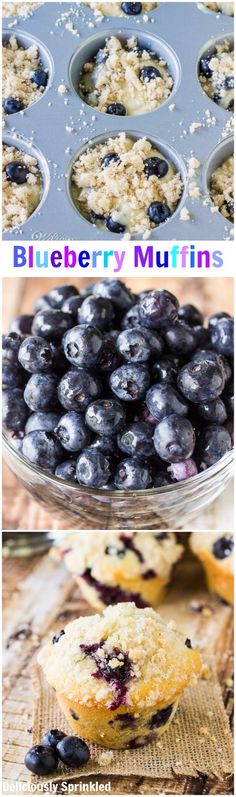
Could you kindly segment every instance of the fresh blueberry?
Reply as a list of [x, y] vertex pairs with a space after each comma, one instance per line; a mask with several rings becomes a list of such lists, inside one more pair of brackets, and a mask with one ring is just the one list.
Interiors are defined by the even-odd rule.
[[178, 387], [185, 397], [192, 402], [197, 403], [202, 403], [205, 401], [210, 401], [218, 397], [222, 393], [224, 386], [224, 375], [222, 369], [218, 363], [208, 359], [202, 359], [189, 362], [181, 369], [177, 381]]
[[23, 440], [22, 447], [22, 452], [25, 458], [35, 465], [42, 468], [53, 472], [63, 457], [63, 450], [60, 444], [56, 439], [54, 433], [40, 430], [35, 430], [26, 435]]
[[137, 401], [144, 397], [149, 386], [150, 380], [149, 372], [145, 366], [133, 364], [129, 363], [118, 368], [110, 375], [109, 383], [112, 390], [120, 399], [130, 402], [133, 401]]
[[100, 281], [95, 284], [93, 292], [95, 296], [101, 296], [110, 299], [117, 308], [124, 313], [134, 304], [134, 300], [130, 290], [127, 286], [123, 284], [120, 280], [114, 280], [109, 278]]
[[140, 79], [145, 82], [149, 82], [154, 79], [159, 78], [161, 78], [161, 74], [159, 70], [155, 67], [151, 65], [149, 66], [145, 66], [140, 69]]
[[125, 116], [126, 114], [126, 110], [124, 105], [120, 103], [112, 103], [107, 106], [106, 113], [112, 115], [121, 116]]
[[110, 436], [115, 433], [124, 426], [126, 419], [126, 414], [125, 410], [120, 402], [114, 399], [99, 399], [88, 406], [86, 413], [86, 422], [90, 429], [97, 434]]
[[3, 103], [3, 107], [5, 112], [9, 115], [22, 111], [25, 107], [23, 101], [12, 97], [8, 97], [10, 98], [5, 99]]
[[44, 89], [47, 85], [48, 79], [48, 75], [47, 71], [41, 68], [37, 68], [34, 72], [31, 78], [31, 82], [35, 83], [38, 87], [43, 87]]
[[94, 59], [95, 61], [96, 66], [99, 66], [105, 63], [107, 60], [109, 54], [106, 48], [101, 48], [97, 53]]
[[46, 732], [43, 737], [42, 742], [43, 745], [48, 745], [54, 748], [56, 748], [58, 743], [64, 738], [65, 738], [66, 734], [61, 731], [57, 729], [53, 729]]
[[131, 328], [120, 333], [117, 339], [116, 345], [119, 352], [125, 361], [133, 363], [146, 363], [150, 359], [151, 351], [148, 342], [148, 337], [145, 330], [135, 328]]
[[59, 310], [61, 310], [65, 301], [71, 298], [76, 297], [78, 300], [78, 291], [76, 287], [70, 284], [61, 284], [63, 285], [56, 286], [51, 289], [48, 294], [48, 299], [52, 308]]
[[55, 476], [59, 478], [67, 481], [73, 483], [77, 483], [76, 471], [77, 459], [70, 459], [64, 461], [57, 466], [55, 470]]
[[186, 401], [174, 386], [167, 384], [156, 384], [149, 389], [146, 395], [146, 403], [150, 413], [157, 421], [161, 421], [170, 414], [175, 414], [183, 417], [187, 415], [188, 411], [188, 405]]
[[176, 321], [175, 323], [169, 325], [165, 332], [165, 340], [168, 347], [174, 354], [179, 355], [183, 355], [193, 351], [196, 347], [196, 339], [195, 334], [193, 328], [181, 321]]
[[62, 308], [61, 308], [63, 312], [68, 314], [68, 313], [72, 315], [74, 321], [76, 322], [77, 318], [77, 315], [78, 311], [84, 300], [82, 296], [77, 295], [75, 296], [71, 296], [66, 299], [63, 303]]
[[29, 335], [31, 334], [32, 326], [34, 318], [34, 317], [35, 316], [31, 315], [26, 314], [28, 315], [20, 315], [15, 318], [11, 323], [10, 328], [10, 332], [12, 332], [22, 336]]
[[86, 324], [87, 325], [91, 325], [102, 331], [102, 332], [107, 330], [111, 327], [114, 320], [114, 309], [111, 301], [102, 297], [98, 297], [90, 296], [83, 300], [80, 309], [79, 307], [77, 318], [80, 325]]
[[210, 347], [210, 330], [200, 325], [198, 325], [193, 327], [193, 329], [196, 341], [196, 346], [201, 349], [208, 349], [208, 347]]
[[171, 213], [169, 208], [167, 204], [163, 202], [158, 201], [154, 201], [149, 205], [147, 213], [151, 221], [156, 225], [160, 224], [166, 221], [168, 217], [170, 217]]
[[154, 433], [154, 444], [157, 454], [165, 461], [172, 463], [182, 461], [191, 457], [193, 453], [195, 444], [195, 435], [193, 427], [189, 420], [185, 417], [181, 417], [180, 415], [172, 414], [162, 420], [156, 427]]
[[121, 358], [117, 349], [115, 340], [110, 335], [104, 334], [104, 336], [99, 358], [98, 368], [102, 375], [111, 373], [114, 370], [119, 366], [121, 362]]
[[70, 411], [61, 417], [59, 422], [55, 430], [55, 435], [65, 450], [72, 452], [79, 452], [90, 443], [91, 434], [81, 414], [74, 411]]
[[123, 233], [125, 230], [125, 226], [119, 222], [113, 219], [112, 216], [109, 216], [106, 221], [106, 225], [108, 230], [111, 232], [119, 234]]
[[216, 423], [206, 427], [201, 433], [198, 442], [198, 448], [201, 461], [207, 465], [208, 467], [214, 464], [224, 456], [228, 452], [231, 450], [231, 438], [229, 432], [222, 426]]
[[15, 432], [24, 430], [25, 425], [28, 415], [29, 411], [24, 400], [24, 396], [22, 390], [18, 388], [11, 388], [3, 391], [2, 400], [3, 423], [5, 424], [6, 428], [11, 430]]
[[224, 399], [224, 402], [226, 407], [227, 413], [229, 416], [233, 416], [234, 412], [234, 384], [235, 383], [231, 382], [227, 385], [223, 395]]
[[84, 449], [84, 450], [78, 458], [76, 472], [78, 482], [87, 487], [100, 488], [107, 484], [111, 475], [111, 471], [109, 458], [96, 448], [89, 447]]
[[35, 313], [39, 312], [42, 310], [50, 310], [51, 306], [51, 304], [48, 295], [47, 296], [46, 294], [39, 297], [38, 298], [35, 303], [34, 307], [35, 311]]
[[68, 371], [61, 379], [58, 386], [58, 398], [63, 407], [68, 410], [75, 410], [80, 412], [84, 412], [89, 404], [100, 396], [102, 391], [102, 388], [99, 380], [88, 371], [81, 368], [75, 368]]
[[118, 490], [144, 490], [152, 486], [152, 479], [149, 467], [146, 464], [139, 461], [135, 458], [130, 457], [121, 461], [118, 466], [115, 475], [115, 485]]
[[206, 401], [201, 404], [198, 404], [197, 408], [198, 414], [202, 419], [206, 421], [211, 423], [224, 424], [227, 418], [227, 414], [225, 405], [221, 398], [218, 397], [212, 401]]
[[141, 301], [139, 311], [141, 324], [146, 327], [149, 327], [153, 329], [160, 329], [168, 323], [176, 319], [178, 306], [176, 303], [175, 297], [167, 291], [164, 290], [160, 291], [152, 291], [145, 296]]
[[16, 365], [18, 364], [18, 353], [20, 346], [22, 342], [22, 336], [13, 332], [11, 332], [6, 335], [3, 335], [2, 340], [2, 362], [8, 364], [6, 363], [10, 363]]
[[92, 442], [90, 447], [95, 448], [99, 450], [103, 453], [113, 457], [117, 455], [118, 453], [118, 449], [117, 444], [116, 437], [112, 436], [102, 435], [98, 435]]
[[118, 440], [118, 445], [121, 451], [131, 457], [136, 457], [144, 460], [156, 454], [153, 443], [153, 428], [148, 424], [142, 421], [138, 421], [134, 423], [131, 423], [119, 432], [117, 440]]
[[197, 475], [198, 471], [197, 466], [194, 460], [190, 458], [186, 460], [173, 463], [167, 468], [169, 474], [170, 472], [171, 479], [178, 482], [179, 481], [185, 480], [194, 476]]
[[179, 319], [191, 327], [200, 326], [203, 324], [203, 315], [194, 305], [190, 304], [186, 304], [179, 307], [178, 314]]
[[53, 636], [52, 640], [52, 644], [57, 644], [62, 636], [66, 634], [65, 633], [64, 629], [62, 629]]
[[211, 342], [214, 349], [220, 354], [228, 356], [233, 356], [234, 348], [234, 320], [231, 318], [223, 318], [217, 321], [219, 322], [211, 329]]
[[44, 310], [37, 312], [34, 318], [32, 326], [32, 334], [45, 338], [52, 341], [60, 341], [62, 337], [70, 328], [72, 324], [72, 319], [70, 314], [62, 312], [60, 309], [52, 309], [48, 310]]
[[161, 158], [157, 157], [149, 157], [144, 160], [144, 173], [149, 177], [154, 175], [160, 178], [164, 177], [167, 173], [169, 168], [167, 161]]
[[135, 326], [140, 326], [139, 305], [140, 304], [137, 304], [132, 306], [123, 317], [121, 324], [122, 330], [137, 327]]
[[152, 370], [152, 375], [155, 382], [164, 382], [168, 384], [176, 384], [176, 382], [180, 366], [178, 359], [170, 354], [160, 358], [157, 362], [154, 363]]
[[6, 362], [8, 363], [3, 363], [2, 368], [2, 385], [3, 389], [12, 388], [19, 388], [23, 386], [25, 381], [24, 377], [24, 373], [23, 369], [19, 365], [12, 363]]
[[218, 312], [209, 317], [208, 324], [210, 331], [212, 331], [213, 327], [215, 327], [221, 319], [226, 319], [226, 318], [230, 319], [231, 317], [228, 313], [224, 312]]
[[213, 553], [216, 558], [221, 560], [226, 558], [230, 555], [234, 548], [234, 542], [233, 535], [227, 535], [223, 536], [219, 538], [214, 542], [212, 547]]
[[69, 362], [78, 367], [83, 367], [88, 368], [96, 366], [99, 360], [99, 355], [102, 345], [103, 340], [101, 331], [95, 327], [88, 325], [77, 325], [68, 331], [65, 335], [63, 341], [64, 353]]
[[122, 4], [121, 2], [121, 7], [124, 13], [131, 16], [134, 15], [139, 15], [142, 11], [142, 3], [138, 2], [123, 2]]
[[225, 77], [224, 82], [224, 89], [228, 91], [234, 88], [234, 75], [229, 75]]
[[101, 165], [105, 167], [105, 168], [114, 163], [119, 163], [121, 162], [118, 153], [114, 152], [109, 152], [111, 153], [108, 153], [102, 158]]
[[207, 56], [203, 56], [200, 60], [199, 69], [200, 67], [200, 73], [205, 76], [203, 77], [209, 78], [211, 77], [213, 73], [212, 70], [209, 65], [209, 61], [211, 60], [211, 56], [205, 57]]
[[24, 392], [24, 398], [27, 405], [32, 411], [46, 411], [51, 409], [57, 402], [57, 379], [55, 375], [51, 373], [46, 374], [40, 373], [36, 373], [31, 376], [26, 385]]
[[26, 183], [28, 178], [29, 172], [30, 174], [28, 167], [20, 162], [16, 161], [7, 164], [5, 171], [6, 172], [7, 180], [10, 182], [15, 183], [19, 185]]
[[50, 370], [53, 364], [54, 350], [54, 346], [43, 338], [32, 336], [28, 336], [24, 338], [19, 349], [18, 358], [22, 366], [26, 371], [31, 373], [46, 372]]
[[29, 417], [26, 423], [25, 430], [25, 435], [32, 431], [38, 430], [49, 431], [54, 431], [59, 422], [61, 416], [59, 413], [49, 412], [33, 412]]
[[56, 750], [52, 746], [39, 744], [30, 748], [27, 752], [24, 759], [24, 763], [28, 770], [39, 776], [44, 776], [52, 774], [57, 769], [58, 761], [58, 754]]
[[65, 736], [57, 745], [57, 752], [59, 756], [63, 763], [70, 767], [75, 768], [80, 767], [86, 764], [90, 757], [90, 752], [88, 747], [86, 743], [81, 739], [76, 736]]

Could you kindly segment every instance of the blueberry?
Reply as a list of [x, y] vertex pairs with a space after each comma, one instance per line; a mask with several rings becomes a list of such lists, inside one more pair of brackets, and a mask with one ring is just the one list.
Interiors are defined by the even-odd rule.
[[173, 709], [173, 704], [171, 704], [171, 705], [159, 710], [153, 714], [149, 723], [151, 728], [158, 728], [166, 724], [170, 717]]
[[106, 220], [104, 214], [98, 213], [94, 211], [91, 210], [90, 215], [90, 220], [92, 223], [96, 223], [98, 221], [104, 221]]
[[210, 61], [212, 56], [207, 56], [209, 57], [203, 56], [200, 60], [199, 69], [200, 67], [200, 73], [205, 76], [203, 77], [209, 78], [211, 77], [213, 73], [212, 70], [209, 65], [209, 61]]
[[219, 320], [227, 318], [230, 319], [231, 317], [228, 313], [224, 312], [218, 312], [209, 317], [208, 324], [210, 331], [217, 325]]
[[15, 318], [11, 323], [10, 327], [10, 331], [19, 335], [30, 335], [31, 333], [34, 316], [30, 315], [26, 314], [28, 315], [20, 315]]
[[197, 409], [199, 416], [209, 423], [214, 422], [218, 424], [224, 424], [227, 418], [227, 414], [225, 405], [221, 398], [218, 397], [212, 401], [206, 401], [201, 404], [198, 404]]
[[64, 629], [61, 630], [54, 635], [52, 639], [52, 644], [55, 644], [59, 642], [59, 640], [65, 633]]
[[178, 359], [170, 354], [162, 357], [156, 362], [154, 364], [152, 370], [152, 375], [155, 382], [164, 382], [168, 384], [176, 384], [176, 382], [180, 366], [179, 359]]
[[223, 395], [226, 408], [228, 416], [232, 416], [234, 413], [234, 384], [235, 383], [231, 382], [227, 385]]
[[48, 75], [47, 71], [41, 68], [37, 68], [34, 72], [31, 78], [31, 82], [35, 83], [38, 87], [42, 87], [45, 88], [47, 84], [48, 80]]
[[90, 447], [95, 448], [99, 450], [103, 453], [113, 457], [117, 455], [118, 451], [117, 443], [116, 441], [116, 437], [105, 435], [98, 435], [92, 442]]
[[18, 353], [20, 346], [22, 342], [22, 336], [13, 332], [11, 332], [6, 335], [3, 335], [2, 340], [2, 362], [8, 364], [6, 363], [10, 363], [16, 365], [18, 364]]
[[65, 332], [70, 329], [72, 322], [71, 315], [63, 312], [59, 309], [52, 309], [48, 310], [44, 310], [37, 312], [34, 318], [32, 326], [32, 334], [54, 341], [60, 341]]
[[179, 481], [185, 480], [197, 475], [198, 471], [197, 466], [194, 460], [190, 458], [186, 460], [178, 462], [173, 463], [167, 468], [169, 474], [170, 472], [171, 479], [178, 482]]
[[51, 409], [56, 404], [57, 396], [57, 379], [55, 375], [51, 373], [50, 374], [36, 373], [31, 376], [26, 385], [24, 392], [24, 398], [27, 405], [32, 411], [46, 411]]
[[116, 307], [122, 311], [122, 312], [126, 312], [134, 303], [133, 297], [128, 287], [119, 280], [108, 279], [104, 279], [95, 284], [93, 292], [95, 296], [101, 296], [110, 299]]
[[192, 456], [195, 444], [195, 435], [193, 427], [188, 419], [175, 414], [171, 414], [160, 422], [156, 427], [154, 433], [154, 444], [156, 451], [162, 460], [172, 463], [182, 461]]
[[119, 449], [129, 456], [144, 459], [148, 458], [154, 455], [155, 451], [153, 443], [153, 428], [148, 424], [142, 421], [138, 421], [134, 423], [131, 423], [119, 432], [117, 440], [118, 440]]
[[118, 466], [115, 475], [115, 485], [118, 490], [143, 490], [152, 486], [152, 480], [150, 470], [146, 464], [139, 461], [135, 458], [130, 457], [121, 461]]
[[138, 365], [129, 363], [118, 368], [110, 376], [109, 383], [112, 390], [120, 399], [130, 402], [140, 400], [145, 394], [149, 386], [150, 378], [148, 371], [143, 365]]
[[57, 751], [60, 759], [68, 766], [75, 768], [80, 767], [86, 764], [90, 757], [90, 752], [88, 747], [86, 743], [81, 739], [76, 736], [65, 736], [57, 745]]
[[100, 351], [98, 367], [102, 374], [109, 374], [120, 365], [121, 358], [117, 349], [115, 340], [108, 335], [104, 335], [101, 351]]
[[81, 414], [74, 411], [70, 411], [61, 417], [58, 424], [55, 429], [55, 435], [65, 450], [72, 452], [79, 452], [90, 443], [91, 434]]
[[20, 185], [26, 183], [28, 178], [29, 172], [30, 174], [28, 167], [20, 162], [16, 161], [7, 164], [5, 170], [8, 181]]
[[177, 381], [178, 386], [180, 390], [187, 399], [195, 403], [202, 403], [205, 401], [210, 401], [216, 398], [222, 393], [224, 386], [224, 374], [219, 364], [209, 359], [201, 359], [203, 360], [192, 361], [186, 364], [180, 371]]
[[225, 77], [224, 84], [224, 89], [229, 90], [230, 90], [234, 88], [234, 75], [229, 75]]
[[53, 729], [46, 732], [43, 737], [42, 742], [43, 745], [48, 745], [54, 748], [56, 748], [57, 744], [67, 735], [61, 731], [57, 729]]
[[23, 110], [25, 106], [22, 100], [11, 97], [8, 98], [3, 101], [3, 107], [6, 114], [10, 115], [19, 112]]
[[45, 372], [49, 371], [52, 367], [54, 354], [54, 346], [49, 342], [47, 342], [42, 338], [34, 336], [26, 336], [24, 339], [19, 349], [18, 357], [19, 361], [25, 370], [30, 373]]
[[48, 775], [52, 773], [56, 770], [58, 763], [58, 753], [52, 746], [39, 744], [30, 748], [27, 752], [24, 759], [25, 766], [32, 772], [40, 776], [44, 776]]
[[101, 163], [102, 166], [107, 167], [112, 163], [112, 164], [116, 162], [116, 163], [120, 163], [121, 162], [118, 153], [114, 152], [110, 152], [112, 153], [108, 153], [102, 158]]
[[68, 313], [72, 315], [73, 316], [73, 320], [77, 321], [77, 315], [78, 311], [84, 300], [82, 296], [77, 295], [75, 296], [71, 296], [66, 299], [63, 303], [62, 308], [61, 308], [64, 313]]
[[192, 327], [199, 326], [203, 325], [203, 315], [194, 305], [190, 304], [186, 304], [179, 307], [178, 314], [179, 319], [187, 324]]
[[61, 310], [65, 301], [71, 298], [78, 298], [78, 291], [76, 287], [72, 285], [68, 284], [64, 284], [57, 286], [53, 287], [49, 292], [47, 297], [51, 307], [58, 310]]
[[55, 476], [59, 478], [67, 481], [73, 483], [77, 483], [76, 470], [77, 459], [70, 459], [64, 461], [57, 466], [55, 470]]
[[163, 202], [155, 201], [149, 205], [147, 212], [150, 219], [155, 225], [160, 224], [166, 221], [168, 217], [170, 217], [171, 213], [169, 208], [167, 204]]
[[25, 435], [32, 431], [38, 430], [49, 431], [54, 431], [54, 430], [59, 422], [61, 416], [59, 413], [49, 412], [33, 412], [29, 417], [26, 423], [25, 430]]
[[188, 411], [188, 405], [186, 401], [174, 386], [167, 384], [156, 384], [149, 389], [146, 395], [146, 403], [150, 413], [159, 422], [169, 415], [174, 413], [183, 417], [187, 415]]
[[145, 363], [150, 359], [151, 351], [148, 343], [148, 339], [145, 330], [138, 329], [134, 328], [125, 330], [119, 334], [116, 344], [118, 351], [127, 362], [136, 363]]
[[42, 295], [36, 300], [34, 308], [36, 313], [42, 310], [47, 310], [51, 308], [51, 304], [48, 295]]
[[122, 330], [137, 327], [135, 326], [140, 326], [139, 305], [137, 304], [132, 306], [123, 317], [121, 324]]
[[76, 474], [79, 483], [87, 487], [100, 488], [107, 484], [111, 475], [111, 471], [109, 458], [96, 448], [89, 447], [84, 449], [77, 462]]
[[99, 380], [88, 371], [80, 368], [76, 369], [70, 370], [63, 376], [58, 385], [58, 398], [63, 407], [68, 410], [75, 410], [83, 413], [92, 400], [96, 399], [101, 395], [102, 389]]
[[113, 216], [109, 216], [106, 221], [106, 225], [108, 230], [111, 232], [119, 234], [123, 233], [125, 230], [125, 225], [121, 224], [120, 222], [116, 221], [111, 217]]
[[226, 558], [230, 555], [234, 548], [234, 542], [233, 535], [225, 535], [219, 538], [214, 542], [212, 547], [213, 553], [216, 558], [221, 560]]
[[10, 388], [19, 388], [23, 386], [24, 382], [24, 372], [22, 368], [18, 365], [14, 363], [3, 363], [2, 368], [2, 385], [3, 389]]
[[144, 173], [149, 177], [154, 175], [160, 178], [164, 177], [167, 173], [169, 168], [167, 161], [161, 158], [157, 157], [149, 157], [144, 160]]
[[105, 63], [107, 60], [109, 54], [106, 48], [101, 48], [97, 53], [94, 60], [95, 60], [96, 67], [97, 66], [99, 66]]
[[112, 103], [107, 106], [106, 113], [112, 115], [121, 116], [125, 116], [126, 114], [126, 110], [124, 105], [120, 103]]
[[211, 333], [211, 342], [214, 349], [220, 354], [228, 356], [233, 356], [234, 348], [234, 320], [231, 318], [223, 318], [218, 320], [218, 323], [212, 328]]
[[90, 404], [86, 412], [86, 422], [90, 429], [94, 432], [101, 435], [107, 435], [109, 436], [115, 433], [124, 426], [126, 419], [126, 414], [125, 410], [120, 402], [114, 399], [101, 399]]
[[27, 419], [29, 410], [24, 400], [24, 396], [22, 390], [18, 388], [11, 388], [3, 391], [2, 400], [3, 423], [5, 424], [6, 428], [16, 432], [23, 430]]
[[111, 301], [103, 297], [97, 297], [91, 296], [84, 299], [78, 311], [78, 323], [81, 324], [91, 325], [102, 331], [108, 330], [111, 327], [114, 320], [114, 309]]
[[200, 325], [198, 325], [193, 327], [197, 347], [200, 348], [207, 349], [210, 345], [210, 333], [209, 329], [207, 329]]
[[141, 324], [147, 327], [150, 327], [154, 329], [159, 329], [176, 318], [177, 314], [178, 304], [176, 307], [176, 300], [174, 296], [167, 291], [163, 290], [161, 291], [151, 291], [148, 295], [144, 297], [140, 303], [140, 307], [139, 311]]
[[217, 424], [213, 424], [206, 427], [206, 429], [201, 432], [198, 443], [199, 454], [202, 462], [209, 466], [214, 464], [224, 456], [224, 454], [231, 450], [231, 438], [229, 432], [223, 427]]
[[149, 66], [145, 66], [140, 69], [140, 78], [142, 81], [149, 82], [154, 79], [162, 77], [161, 76], [161, 74], [159, 70], [155, 67], [151, 65]]
[[63, 457], [63, 450], [56, 438], [53, 432], [49, 432], [40, 430], [36, 430], [25, 435], [22, 445], [22, 452], [25, 458], [37, 466], [53, 472]]
[[97, 365], [99, 360], [99, 355], [102, 345], [102, 341], [103, 339], [100, 330], [95, 327], [87, 325], [78, 325], [69, 330], [64, 336], [63, 345], [65, 355], [69, 362], [78, 367], [93, 367]]
[[126, 15], [139, 15], [142, 11], [142, 3], [138, 2], [124, 2], [120, 4], [123, 11]]
[[232, 112], [234, 112], [234, 99], [231, 99], [227, 107], [228, 110]]
[[194, 331], [190, 326], [181, 321], [177, 321], [173, 324], [169, 325], [165, 332], [165, 340], [168, 347], [173, 353], [179, 355], [183, 355], [193, 351], [196, 347], [196, 339]]

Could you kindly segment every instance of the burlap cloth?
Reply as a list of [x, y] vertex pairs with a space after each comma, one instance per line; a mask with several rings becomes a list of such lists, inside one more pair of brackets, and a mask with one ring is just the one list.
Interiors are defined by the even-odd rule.
[[[67, 779], [80, 780], [81, 776], [101, 774], [105, 775], [144, 776], [155, 778], [167, 778], [175, 775], [196, 776], [200, 773], [220, 778], [233, 772], [233, 762], [232, 739], [227, 715], [224, 706], [220, 686], [217, 679], [215, 663], [213, 652], [216, 636], [224, 639], [224, 631], [227, 625], [231, 610], [216, 600], [212, 599], [205, 590], [201, 574], [198, 568], [192, 571], [193, 564], [189, 563], [186, 579], [186, 568], [183, 574], [181, 591], [178, 577], [159, 610], [166, 619], [175, 618], [179, 628], [201, 646], [204, 659], [210, 671], [209, 677], [199, 681], [195, 687], [187, 689], [180, 702], [177, 713], [169, 728], [158, 741], [136, 750], [128, 751], [108, 751], [94, 744], [89, 744], [91, 756], [86, 766], [76, 770], [65, 767], [61, 762], [57, 771], [49, 778], [39, 778], [32, 776], [31, 783], [56, 782]], [[72, 733], [58, 705], [55, 693], [48, 685], [39, 667], [35, 665], [32, 669], [35, 693], [33, 732], [33, 744], [38, 743], [48, 728], [58, 728], [68, 734]], [[204, 615], [194, 612], [189, 602], [195, 598], [199, 601], [206, 601], [208, 614]]]

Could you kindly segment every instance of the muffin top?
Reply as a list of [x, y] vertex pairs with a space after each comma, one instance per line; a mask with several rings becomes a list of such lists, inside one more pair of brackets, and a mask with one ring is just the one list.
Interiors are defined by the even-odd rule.
[[88, 617], [81, 617], [68, 624], [65, 629], [55, 635], [39, 653], [39, 661], [51, 686], [71, 700], [89, 706], [102, 706], [114, 710], [126, 704], [140, 710], [154, 706], [161, 708], [171, 704], [177, 700], [187, 685], [195, 680], [202, 670], [202, 661], [199, 652], [192, 649], [190, 640], [176, 632], [174, 623], [170, 622], [166, 624], [152, 608], [138, 609], [134, 603], [121, 603], [106, 608], [103, 613]]
[[192, 549], [198, 556], [204, 560], [209, 560], [213, 558], [225, 572], [226, 571], [233, 573], [233, 569], [234, 537], [233, 533], [227, 533], [223, 534], [220, 532], [193, 532], [190, 539], [190, 544]]
[[[129, 580], [138, 577], [147, 578], [151, 576], [151, 570], [154, 578], [157, 574], [161, 579], [169, 576], [172, 566], [180, 557], [184, 547], [177, 543], [176, 535], [172, 532], [161, 532], [157, 533], [145, 532], [99, 532], [99, 545], [97, 531], [94, 532], [74, 532], [67, 535], [63, 540], [59, 549], [59, 556], [64, 559], [69, 570], [77, 575], [84, 575], [89, 569], [93, 578], [102, 583], [115, 584], [120, 578]], [[54, 556], [58, 557], [57, 548]]]

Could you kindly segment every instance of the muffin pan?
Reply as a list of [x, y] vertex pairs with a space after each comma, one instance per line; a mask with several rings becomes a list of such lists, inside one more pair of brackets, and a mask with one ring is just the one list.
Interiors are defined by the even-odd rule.
[[[98, 22], [91, 9], [80, 3], [49, 3], [40, 5], [31, 16], [14, 24], [12, 19], [4, 19], [4, 39], [12, 33], [24, 44], [34, 40], [38, 43], [41, 60], [49, 69], [49, 84], [41, 99], [25, 111], [5, 117], [3, 136], [5, 142], [23, 149], [27, 148], [40, 150], [39, 164], [45, 189], [39, 207], [23, 226], [3, 234], [5, 240], [55, 239], [62, 240], [119, 240], [120, 236], [97, 227], [83, 217], [72, 202], [70, 174], [73, 162], [84, 148], [123, 131], [135, 138], [147, 136], [178, 166], [184, 183], [184, 191], [176, 211], [167, 221], [152, 230], [150, 240], [192, 239], [199, 240], [231, 239], [233, 226], [218, 212], [213, 212], [207, 188], [213, 153], [221, 142], [219, 150], [225, 160], [224, 148], [228, 143], [231, 126], [232, 114], [215, 104], [203, 91], [198, 81], [198, 64], [200, 56], [216, 39], [232, 35], [233, 20], [225, 15], [212, 12], [204, 13], [197, 3], [163, 3], [143, 17], [104, 18]], [[122, 117], [101, 113], [84, 102], [76, 89], [76, 74], [101, 46], [107, 36], [113, 34], [124, 39], [134, 35], [140, 44], [166, 57], [168, 67], [174, 81], [174, 87], [169, 99], [157, 109], [143, 115]], [[200, 162], [200, 166], [190, 179], [192, 185], [191, 195], [196, 194], [195, 185], [200, 189], [201, 197], [196, 200], [187, 195], [187, 178], [188, 161], [192, 156]], [[184, 222], [180, 216], [181, 208], [188, 208], [190, 219]]]

